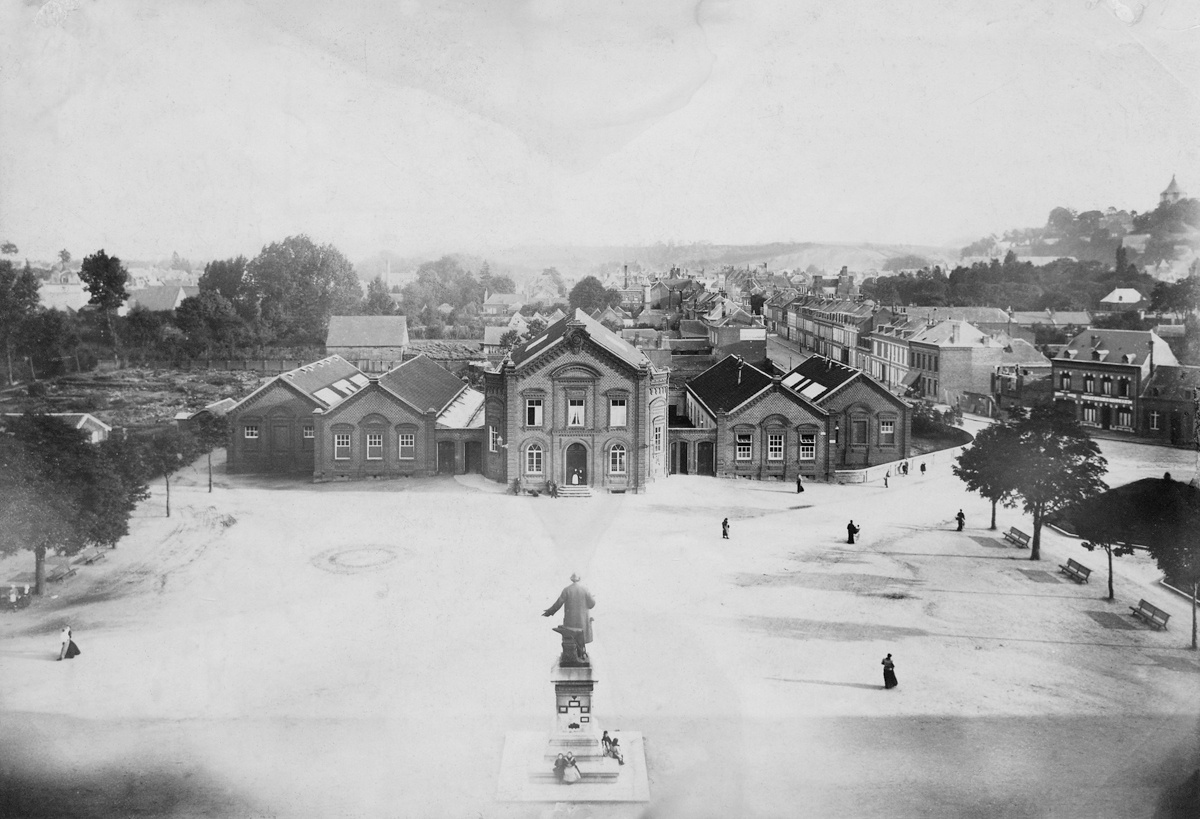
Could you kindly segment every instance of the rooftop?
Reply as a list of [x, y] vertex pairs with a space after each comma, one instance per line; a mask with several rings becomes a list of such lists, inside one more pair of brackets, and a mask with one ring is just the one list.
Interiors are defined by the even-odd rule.
[[422, 412], [432, 409], [439, 414], [446, 409], [466, 387], [465, 383], [427, 356], [423, 354], [404, 362], [381, 376], [378, 382], [416, 409]]
[[331, 316], [326, 341], [326, 347], [401, 347], [409, 344], [406, 316]]

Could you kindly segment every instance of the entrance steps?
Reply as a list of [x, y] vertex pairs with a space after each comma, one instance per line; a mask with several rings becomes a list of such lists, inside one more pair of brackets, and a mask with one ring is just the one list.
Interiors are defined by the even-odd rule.
[[559, 498], [588, 498], [592, 497], [592, 493], [590, 489], [587, 485], [559, 485], [557, 491]]

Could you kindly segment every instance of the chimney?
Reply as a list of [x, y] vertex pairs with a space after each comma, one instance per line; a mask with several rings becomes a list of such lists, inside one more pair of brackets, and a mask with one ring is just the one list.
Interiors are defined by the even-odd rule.
[[1146, 342], [1149, 349], [1149, 374], [1153, 375], [1155, 367], [1154, 360], [1154, 347], [1153, 338], [1151, 338]]
[[742, 376], [743, 360], [739, 355], [737, 358], [737, 384], [740, 385], [742, 380]]

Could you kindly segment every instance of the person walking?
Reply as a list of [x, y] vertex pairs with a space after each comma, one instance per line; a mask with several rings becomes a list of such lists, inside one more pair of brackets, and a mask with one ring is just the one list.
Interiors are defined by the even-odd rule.
[[729, 522], [728, 518], [724, 518], [721, 525], [722, 531], [722, 539], [729, 539]]
[[60, 632], [60, 654], [57, 660], [68, 659], [72, 659], [82, 653], [73, 641], [72, 635], [72, 631], [69, 625], [65, 625]]
[[964, 528], [965, 522], [965, 516], [962, 509], [960, 509], [955, 517], [957, 524], [957, 531], [961, 532]]
[[854, 545], [856, 536], [860, 531], [860, 527], [856, 526], [852, 519], [846, 527], [847, 529], [848, 538], [847, 542]]
[[926, 473], [926, 465], [923, 461], [920, 465], [920, 472], [922, 477], [924, 477]]
[[889, 480], [891, 475], [891, 471], [892, 470], [888, 469], [885, 474], [884, 479], [884, 485], [887, 489], [889, 485]]
[[803, 484], [802, 477], [800, 474], [797, 474], [796, 481], [796, 491], [798, 494], [805, 491]]
[[884, 688], [889, 689], [898, 686], [898, 682], [894, 671], [895, 665], [890, 653], [880, 662], [883, 666]]

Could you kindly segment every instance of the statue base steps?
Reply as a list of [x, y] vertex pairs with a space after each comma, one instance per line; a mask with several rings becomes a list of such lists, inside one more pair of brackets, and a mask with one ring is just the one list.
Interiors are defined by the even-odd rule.
[[[534, 731], [520, 731], [506, 733], [496, 799], [503, 802], [649, 802], [649, 790], [643, 738], [641, 732], [627, 731], [609, 732], [612, 736], [619, 738], [626, 764], [621, 765], [613, 758], [604, 756], [595, 737], [570, 736]], [[555, 755], [569, 751], [575, 755], [582, 778], [580, 782], [569, 784], [558, 782], [553, 771]]]

